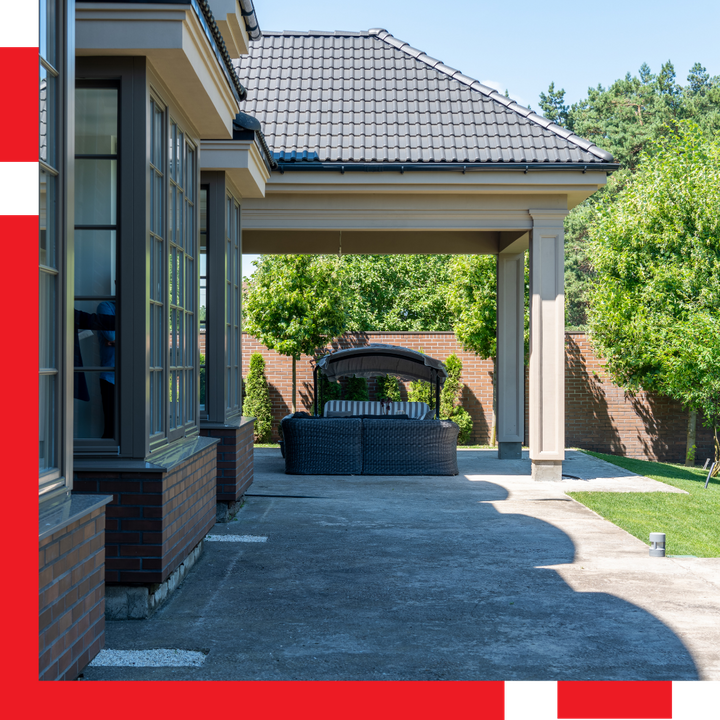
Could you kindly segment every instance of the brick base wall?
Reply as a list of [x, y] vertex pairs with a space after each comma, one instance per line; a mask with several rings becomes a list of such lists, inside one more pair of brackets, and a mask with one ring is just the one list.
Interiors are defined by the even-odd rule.
[[104, 588], [104, 549], [105, 507], [96, 510], [40, 542], [39, 549], [39, 680], [74, 680], [104, 646], [105, 599]]
[[201, 427], [200, 434], [208, 437], [216, 438], [221, 441], [217, 446], [217, 501], [222, 502], [235, 502], [239, 500], [253, 482], [254, 460], [254, 419], [243, 418], [242, 422], [236, 427], [227, 426], [223, 427]]
[[159, 470], [99, 472], [75, 468], [74, 492], [113, 494], [113, 500], [107, 507], [106, 556], [106, 583], [111, 584], [143, 584], [162, 583], [179, 566], [215, 523], [217, 455], [216, 444], [211, 444], [175, 466], [168, 473]]
[[[684, 462], [688, 416], [679, 404], [667, 398], [644, 392], [632, 397], [613, 385], [602, 366], [602, 360], [594, 355], [588, 337], [583, 333], [566, 333], [566, 445], [643, 459]], [[346, 334], [334, 347], [341, 348], [377, 343], [393, 344], [418, 350], [443, 361], [451, 354], [456, 354], [463, 363], [462, 405], [473, 418], [472, 444], [487, 444], [490, 440], [492, 421], [492, 362], [463, 351], [452, 332], [373, 333]], [[279, 421], [291, 410], [292, 360], [264, 347], [255, 338], [242, 334], [243, 376], [247, 374], [251, 353], [260, 352], [265, 357], [273, 414], [273, 438], [277, 441]], [[297, 364], [297, 409], [312, 412], [313, 393], [312, 358], [303, 356]], [[698, 421], [696, 458], [701, 462], [712, 455], [711, 432]], [[375, 384], [372, 380], [369, 385], [371, 399], [375, 398]], [[403, 386], [403, 400], [407, 391]]]

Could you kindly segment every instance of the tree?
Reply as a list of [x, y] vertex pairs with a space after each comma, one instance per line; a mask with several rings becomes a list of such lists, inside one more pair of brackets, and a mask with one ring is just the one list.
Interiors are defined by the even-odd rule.
[[264, 255], [255, 263], [256, 269], [245, 290], [245, 330], [269, 348], [292, 358], [292, 412], [296, 412], [296, 362], [303, 354], [310, 355], [346, 330], [345, 314], [342, 305], [342, 291], [338, 278], [338, 258], [330, 256], [292, 255]]
[[673, 64], [667, 61], [655, 75], [646, 63], [641, 66], [636, 77], [629, 73], [606, 88], [600, 86], [588, 88], [587, 97], [567, 108], [564, 101], [564, 91], [551, 83], [547, 93], [542, 93], [540, 105], [546, 117], [610, 151], [622, 168], [612, 176], [607, 185], [569, 213], [565, 222], [566, 244], [566, 327], [573, 329], [586, 329], [587, 293], [592, 279], [593, 269], [587, 254], [587, 231], [595, 216], [597, 204], [608, 194], [616, 195], [632, 175], [642, 154], [651, 151], [655, 140], [676, 132], [680, 122], [692, 118], [710, 138], [720, 132], [720, 77], [711, 77], [700, 63], [695, 63], [688, 76], [686, 87], [677, 83]]
[[401, 394], [399, 381], [397, 377], [390, 375], [376, 377], [377, 389], [376, 396], [378, 400], [389, 400], [393, 402], [401, 402]]
[[265, 374], [265, 361], [261, 353], [253, 353], [250, 359], [250, 365], [248, 375], [245, 384], [246, 394], [243, 405], [243, 415], [255, 418], [254, 430], [255, 442], [265, 443], [270, 442], [272, 430], [272, 410], [267, 380]]
[[[606, 360], [608, 370], [615, 383], [633, 392], [641, 389], [663, 393], [683, 403], [691, 411], [702, 411], [706, 422], [714, 428], [716, 437], [720, 418], [720, 206], [720, 142], [708, 140], [696, 123], [682, 122], [677, 131], [658, 140], [651, 152], [645, 154], [633, 178], [612, 202], [603, 203], [590, 230], [590, 256], [597, 275], [590, 293], [589, 327], [595, 348]], [[720, 448], [716, 442], [716, 459], [720, 459]]]
[[[497, 390], [497, 353], [496, 349], [497, 319], [496, 313], [497, 303], [496, 257], [492, 255], [470, 255], [456, 257], [452, 263], [452, 272], [453, 280], [448, 290], [448, 303], [454, 317], [454, 331], [464, 350], [473, 352], [483, 359], [491, 359], [493, 363], [493, 414], [491, 438], [491, 444], [495, 445], [496, 440]], [[525, 310], [525, 353], [527, 357], [529, 331], [529, 315], [526, 301]], [[529, 283], [529, 268], [525, 263], [525, 295], [526, 299]]]
[[348, 323], [347, 329], [352, 332], [383, 331], [417, 331], [450, 330], [452, 323], [445, 296], [450, 279], [450, 255], [349, 255], [342, 258], [340, 283], [343, 289]]

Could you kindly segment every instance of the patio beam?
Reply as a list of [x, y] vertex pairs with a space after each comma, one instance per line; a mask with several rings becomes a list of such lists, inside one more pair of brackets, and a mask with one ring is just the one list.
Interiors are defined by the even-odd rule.
[[565, 440], [564, 411], [564, 218], [568, 213], [556, 210], [531, 210], [533, 225], [530, 243], [530, 349], [529, 372], [529, 442], [533, 480], [561, 480]]

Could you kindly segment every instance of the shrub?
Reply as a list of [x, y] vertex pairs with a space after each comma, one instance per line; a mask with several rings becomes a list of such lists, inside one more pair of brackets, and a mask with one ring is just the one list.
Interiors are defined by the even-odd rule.
[[460, 380], [463, 365], [461, 360], [453, 353], [446, 359], [445, 364], [448, 374], [448, 376], [441, 390], [440, 407], [440, 416], [443, 418], [449, 418], [453, 415], [453, 410], [462, 386]]
[[340, 400], [342, 393], [342, 386], [337, 382], [330, 382], [324, 374], [325, 373], [319, 372], [319, 404], [318, 413], [321, 417], [324, 412], [324, 408], [326, 403], [331, 400]]
[[420, 380], [415, 381], [411, 381], [408, 386], [408, 400], [412, 402], [424, 402], [428, 404], [430, 408], [434, 409], [435, 405], [435, 387], [431, 383]]
[[459, 426], [460, 430], [458, 440], [458, 444], [462, 445], [466, 445], [470, 443], [473, 426], [473, 421], [471, 415], [461, 406], [456, 406], [453, 410], [449, 418]]
[[206, 402], [206, 375], [205, 358], [205, 354], [201, 353], [200, 356], [200, 405], [204, 406]]
[[272, 433], [272, 412], [268, 384], [264, 371], [265, 363], [263, 356], [259, 353], [253, 353], [250, 360], [250, 367], [245, 386], [246, 395], [243, 405], [243, 415], [255, 417], [255, 442], [265, 443], [270, 442]]
[[362, 377], [349, 377], [346, 386], [344, 399], [351, 401], [369, 401], [369, 394], [367, 380]]
[[400, 402], [401, 398], [400, 385], [397, 377], [389, 375], [379, 376], [376, 378], [377, 386], [377, 400], [389, 400], [395, 402]]

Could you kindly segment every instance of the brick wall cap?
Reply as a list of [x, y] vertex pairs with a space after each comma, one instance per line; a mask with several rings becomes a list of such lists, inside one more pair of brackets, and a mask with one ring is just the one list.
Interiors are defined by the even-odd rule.
[[113, 495], [85, 494], [70, 493], [69, 495], [48, 503], [40, 503], [39, 520], [39, 540], [41, 541], [77, 521], [88, 516], [112, 501]]

